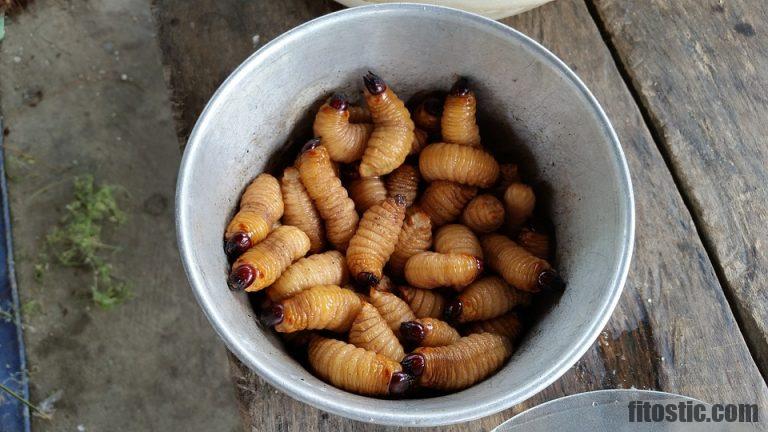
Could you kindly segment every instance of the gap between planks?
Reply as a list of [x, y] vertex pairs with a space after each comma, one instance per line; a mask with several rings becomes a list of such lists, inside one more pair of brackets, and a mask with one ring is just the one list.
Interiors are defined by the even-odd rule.
[[665, 141], [658, 128], [659, 121], [655, 116], [647, 101], [642, 95], [613, 42], [611, 35], [592, 0], [583, 0], [608, 50], [625, 85], [638, 108], [656, 146], [659, 151], [688, 212], [693, 222], [694, 228], [714, 269], [719, 284], [748, 348], [750, 355], [760, 371], [764, 382], [768, 377], [768, 372], [758, 360], [755, 348], [745, 328], [744, 319], [735, 304], [734, 294], [731, 289], [720, 261], [715, 251], [712, 239], [705, 232], [702, 228], [703, 224], [693, 204], [688, 192], [683, 186], [682, 180], [672, 161], [667, 147], [663, 145]]

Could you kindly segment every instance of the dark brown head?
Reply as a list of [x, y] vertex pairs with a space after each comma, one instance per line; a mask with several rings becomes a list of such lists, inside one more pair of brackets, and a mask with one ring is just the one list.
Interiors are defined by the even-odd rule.
[[252, 244], [250, 236], [247, 233], [239, 232], [233, 235], [230, 239], [225, 242], [225, 252], [228, 257], [230, 261], [234, 261], [238, 257], [250, 248]]
[[370, 272], [361, 272], [357, 274], [356, 279], [359, 284], [364, 287], [367, 288], [373, 287], [379, 284], [380, 279], [377, 276]]
[[394, 372], [390, 380], [389, 387], [389, 394], [392, 396], [400, 396], [404, 395], [409, 392], [409, 391], [415, 383], [415, 378], [412, 376], [404, 372]]
[[426, 331], [423, 325], [416, 321], [409, 321], [401, 323], [400, 328], [400, 334], [405, 342], [409, 343], [413, 346], [419, 346], [426, 336]]
[[348, 101], [346, 97], [342, 94], [334, 94], [329, 100], [328, 104], [333, 108], [340, 111], [344, 111], [348, 109]]
[[380, 77], [373, 73], [374, 72], [369, 71], [363, 78], [364, 84], [369, 93], [373, 95], [378, 95], [383, 93], [386, 91], [387, 87], [386, 83]]
[[540, 273], [537, 282], [538, 287], [543, 291], [548, 292], [562, 292], [565, 288], [565, 283], [556, 271], [552, 269], [548, 269]]
[[420, 353], [413, 353], [405, 356], [401, 362], [404, 372], [405, 372], [415, 377], [421, 376], [423, 374], [426, 362], [424, 356]]
[[314, 149], [318, 147], [321, 143], [321, 139], [319, 138], [312, 138], [303, 146], [300, 152], [300, 154]]
[[252, 266], [248, 264], [244, 264], [232, 269], [228, 278], [227, 283], [230, 289], [234, 291], [242, 291], [252, 284], [257, 275], [257, 270]]
[[456, 96], [467, 96], [470, 92], [469, 83], [467, 77], [460, 77], [453, 85], [450, 91], [451, 95]]
[[283, 322], [284, 318], [284, 309], [282, 304], [276, 303], [270, 306], [263, 309], [262, 313], [260, 317], [262, 324], [268, 327], [272, 327]]
[[452, 322], [456, 322], [461, 317], [463, 309], [463, 303], [458, 297], [449, 302], [444, 311], [444, 317], [445, 321]]

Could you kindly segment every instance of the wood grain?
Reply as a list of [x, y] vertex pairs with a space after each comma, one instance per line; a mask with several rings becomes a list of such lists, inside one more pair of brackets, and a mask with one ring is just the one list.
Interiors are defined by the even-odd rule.
[[[495, 416], [440, 430], [463, 431], [489, 430], [521, 410], [567, 394], [607, 388], [648, 388], [676, 392], [709, 401], [749, 401], [768, 409], [768, 391], [743, 340], [708, 257], [671, 176], [584, 3], [580, 0], [559, 0], [504, 22], [539, 40], [569, 64], [594, 92], [612, 120], [623, 145], [632, 171], [637, 203], [637, 242], [632, 268], [620, 304], [602, 335], [582, 359], [557, 382], [523, 404]], [[217, 83], [249, 53], [245, 48], [253, 33], [276, 35], [299, 22], [277, 17], [286, 10], [266, 12], [275, 16], [273, 22], [249, 15], [253, 10], [277, 8], [267, 1], [257, 1], [245, 4], [235, 0], [158, 0], [157, 17], [172, 88], [179, 104], [180, 132], [188, 130]], [[375, 431], [391, 429], [355, 422], [331, 415], [294, 401], [273, 389], [231, 356], [233, 377], [248, 430], [311, 431], [318, 430]], [[223, 8], [244, 21], [241, 25], [202, 36], [179, 22], [197, 22], [210, 9]], [[286, 2], [304, 11], [320, 12], [311, 0]], [[194, 66], [198, 64], [214, 64], [219, 77], [207, 76]], [[224, 52], [218, 47], [241, 45], [241, 50]], [[186, 57], [188, 52], [196, 53], [194, 61]]]
[[693, 214], [699, 230], [737, 313], [741, 326], [764, 374], [768, 373], [768, 231], [768, 169], [768, 10], [764, 0], [699, 1], [695, 0], [657, 0], [642, 2], [627, 0], [596, 0], [594, 7], [637, 94]]
[[166, 78], [170, 88], [180, 146], [184, 146], [198, 116], [213, 93], [239, 63], [270, 40], [291, 28], [317, 17], [343, 8], [332, 0], [231, 1], [199, 0], [190, 1], [177, 0], [154, 0], [152, 5], [158, 28], [159, 41], [163, 55]]

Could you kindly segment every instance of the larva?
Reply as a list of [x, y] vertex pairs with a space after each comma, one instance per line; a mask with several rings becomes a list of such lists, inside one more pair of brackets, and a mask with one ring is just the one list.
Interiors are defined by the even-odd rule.
[[470, 90], [467, 78], [460, 78], [453, 86], [445, 100], [441, 120], [441, 128], [443, 140], [447, 142], [474, 147], [479, 147], [481, 142], [479, 128], [476, 122], [476, 99], [474, 93]]
[[360, 213], [363, 213], [373, 206], [380, 203], [386, 199], [388, 195], [388, 190], [384, 183], [380, 177], [359, 177], [355, 172], [352, 179], [348, 182], [348, 190], [350, 198], [354, 201], [356, 210]]
[[266, 238], [275, 222], [282, 217], [284, 210], [283, 201], [280, 190], [280, 185], [274, 177], [268, 174], [259, 174], [248, 186], [240, 199], [239, 210], [228, 224], [225, 233], [225, 252], [232, 259], [236, 258], [254, 245]]
[[364, 303], [361, 310], [353, 322], [349, 335], [349, 343], [384, 356], [398, 362], [404, 357], [405, 353], [402, 346], [392, 330], [387, 323], [374, 306], [368, 303]]
[[411, 257], [407, 262], [404, 271], [405, 278], [409, 284], [417, 288], [430, 289], [441, 287], [451, 287], [455, 289], [460, 289], [470, 284], [483, 272], [483, 261], [477, 257], [465, 254], [444, 254], [432, 252], [421, 252]]
[[483, 260], [483, 252], [479, 241], [475, 234], [466, 226], [458, 224], [448, 224], [438, 229], [435, 234], [434, 241], [434, 251], [443, 254], [460, 254], [471, 255]]
[[396, 244], [394, 250], [389, 259], [389, 268], [392, 273], [397, 276], [402, 276], [406, 263], [410, 257], [420, 252], [426, 251], [432, 246], [432, 226], [430, 218], [424, 213], [420, 211], [416, 211], [410, 213], [405, 219]]
[[318, 285], [335, 285], [342, 286], [347, 284], [349, 279], [347, 265], [343, 254], [333, 250], [300, 259], [288, 267], [276, 281], [266, 290], [267, 294], [272, 301], [279, 301], [292, 296], [299, 292]]
[[498, 276], [487, 276], [476, 281], [470, 285], [466, 289], [447, 305], [445, 309], [445, 319], [451, 322], [457, 322], [461, 323], [491, 319], [503, 315], [517, 306], [529, 305], [531, 301], [531, 294], [511, 287]]
[[541, 290], [559, 290], [564, 288], [564, 282], [548, 262], [531, 254], [518, 244], [503, 235], [495, 234], [490, 234], [480, 238], [488, 266], [498, 274], [508, 283], [518, 289], [531, 292], [537, 292]]
[[421, 177], [417, 168], [411, 165], [403, 164], [387, 176], [386, 183], [386, 191], [388, 196], [393, 197], [397, 195], [402, 195], [405, 199], [406, 207], [410, 207], [414, 202], [418, 194], [418, 190]]
[[535, 207], [536, 199], [535, 195], [531, 187], [522, 183], [512, 183], [506, 190], [503, 198], [505, 206], [507, 221], [511, 228], [518, 229], [533, 213]]
[[343, 187], [338, 177], [335, 173], [326, 148], [322, 145], [318, 139], [313, 139], [307, 143], [297, 161], [297, 167], [301, 176], [301, 180], [324, 222], [328, 239], [338, 250], [345, 250], [351, 237], [354, 233], [359, 219], [354, 203], [348, 196], [347, 190]]
[[509, 340], [514, 342], [521, 334], [523, 329], [522, 323], [517, 314], [513, 312], [510, 312], [506, 314], [492, 319], [481, 321], [476, 321], [468, 324], [464, 331], [468, 334], [479, 333], [495, 333], [507, 337]]
[[453, 344], [461, 338], [459, 332], [446, 322], [433, 318], [421, 318], [416, 320], [402, 323], [400, 329], [400, 333], [404, 341], [414, 346], [433, 347], [449, 345]]
[[491, 186], [497, 181], [499, 174], [499, 166], [494, 157], [483, 150], [457, 144], [443, 143], [436, 143], [426, 146], [419, 155], [419, 169], [425, 181], [444, 180], [477, 187], [487, 188]]
[[382, 291], [372, 287], [369, 293], [369, 298], [371, 303], [378, 311], [382, 317], [387, 323], [390, 329], [397, 332], [403, 322], [415, 320], [416, 316], [407, 303], [391, 292]]
[[466, 205], [477, 193], [477, 188], [448, 181], [433, 181], [425, 190], [416, 206], [430, 217], [433, 227], [438, 227], [456, 220]]
[[461, 390], [483, 380], [499, 369], [512, 353], [512, 345], [506, 337], [491, 333], [480, 333], [463, 337], [451, 345], [438, 347], [421, 347], [405, 357], [401, 363], [404, 371], [410, 375], [417, 377], [417, 383], [424, 387], [447, 391]]
[[352, 123], [372, 123], [371, 113], [366, 107], [358, 106], [354, 106], [350, 105], [348, 108], [349, 114], [349, 121]]
[[522, 229], [518, 235], [517, 240], [518, 244], [524, 248], [533, 255], [539, 258], [547, 260], [550, 258], [551, 252], [551, 248], [550, 237], [546, 234], [528, 227]]
[[399, 286], [397, 289], [403, 300], [407, 303], [415, 317], [422, 318], [442, 318], [445, 306], [447, 302], [443, 295], [436, 291], [416, 288], [408, 286]]
[[389, 259], [395, 248], [405, 215], [405, 200], [400, 194], [393, 198], [388, 198], [380, 204], [375, 205], [365, 212], [354, 235], [350, 241], [346, 254], [347, 264], [353, 277], [359, 282], [371, 286], [376, 285], [382, 277], [383, 268]]
[[295, 167], [289, 167], [284, 170], [281, 182], [281, 188], [284, 205], [283, 224], [294, 226], [302, 230], [310, 238], [310, 253], [317, 253], [323, 250], [325, 246], [325, 231], [322, 220], [306, 190], [301, 182], [299, 172]]
[[416, 107], [413, 112], [413, 120], [416, 127], [421, 129], [430, 134], [435, 135], [440, 133], [441, 125], [441, 118], [443, 107], [441, 100], [436, 97], [427, 97], [418, 105]]
[[482, 194], [471, 200], [464, 209], [461, 216], [460, 221], [474, 232], [482, 234], [489, 233], [497, 230], [503, 225], [505, 214], [504, 206], [497, 198], [489, 194]]
[[324, 145], [327, 149], [329, 155], [332, 160], [344, 163], [350, 163], [360, 159], [365, 151], [366, 144], [373, 130], [373, 125], [369, 123], [351, 123], [350, 118], [349, 105], [345, 97], [337, 94], [333, 96], [324, 104], [320, 108], [314, 120], [313, 129], [314, 136], [321, 138]]
[[367, 396], [393, 396], [405, 394], [413, 382], [413, 378], [403, 372], [400, 364], [386, 357], [341, 341], [316, 336], [310, 342], [308, 352], [309, 363], [317, 375], [326, 382], [345, 390]]
[[274, 326], [275, 330], [282, 333], [289, 333], [304, 330], [326, 330], [343, 333], [349, 330], [355, 318], [361, 309], [363, 301], [354, 291], [334, 285], [318, 285], [298, 293], [292, 297], [276, 302], [262, 314], [261, 319], [266, 326]]
[[419, 128], [415, 128], [413, 135], [414, 137], [408, 154], [411, 155], [417, 154], [421, 152], [423, 148], [427, 146], [429, 142], [429, 136], [427, 132]]
[[412, 147], [414, 125], [410, 118], [410, 114], [400, 99], [388, 87], [381, 78], [370, 72], [364, 76], [365, 92], [365, 98], [372, 117], [374, 128], [368, 141], [360, 164], [359, 171], [362, 177], [386, 175], [402, 164]]
[[247, 251], [237, 259], [233, 265], [227, 282], [231, 290], [245, 290], [249, 292], [256, 292], [272, 284], [292, 262], [302, 257], [308, 252], [310, 245], [309, 239], [305, 233], [296, 227], [283, 225], [275, 229], [262, 241]]

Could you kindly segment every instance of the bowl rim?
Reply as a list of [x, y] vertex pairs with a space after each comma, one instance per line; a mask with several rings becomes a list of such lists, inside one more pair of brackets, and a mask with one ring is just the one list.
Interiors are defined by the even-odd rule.
[[[271, 385], [295, 399], [319, 409], [354, 420], [392, 426], [439, 426], [465, 422], [492, 415], [530, 398], [558, 379], [579, 360], [591, 346], [607, 323], [621, 296], [631, 262], [635, 236], [635, 203], [630, 173], [623, 149], [608, 117], [594, 96], [576, 74], [558, 57], [528, 36], [504, 24], [477, 14], [443, 6], [412, 3], [386, 3], [344, 9], [308, 21], [280, 35], [253, 53], [236, 68], [218, 88], [205, 106], [189, 136], [180, 167], [175, 198], [177, 242], [185, 272], [197, 300], [214, 329], [225, 344], [243, 363]], [[224, 101], [227, 90], [246, 76], [249, 69], [260, 57], [268, 55], [295, 38], [312, 31], [315, 27], [342, 17], [349, 19], [383, 11], [402, 11], [421, 14], [431, 18], [436, 14], [471, 21], [506, 35], [539, 56], [542, 61], [560, 72], [567, 82], [580, 92], [597, 118], [610, 142], [613, 162], [619, 173], [618, 187], [621, 240], [618, 262], [608, 284], [610, 288], [598, 306], [587, 327], [565, 355], [552, 365], [541, 375], [522, 388], [481, 404], [473, 403], [461, 409], [439, 412], [400, 414], [349, 406], [323, 394], [307, 391], [305, 384], [284, 379], [253, 358], [249, 350], [228, 332], [226, 326], [214, 312], [203, 293], [207, 289], [201, 275], [195, 270], [193, 247], [185, 234], [193, 230], [185, 213], [193, 159], [203, 149], [202, 131], [206, 126], [208, 114]]]

